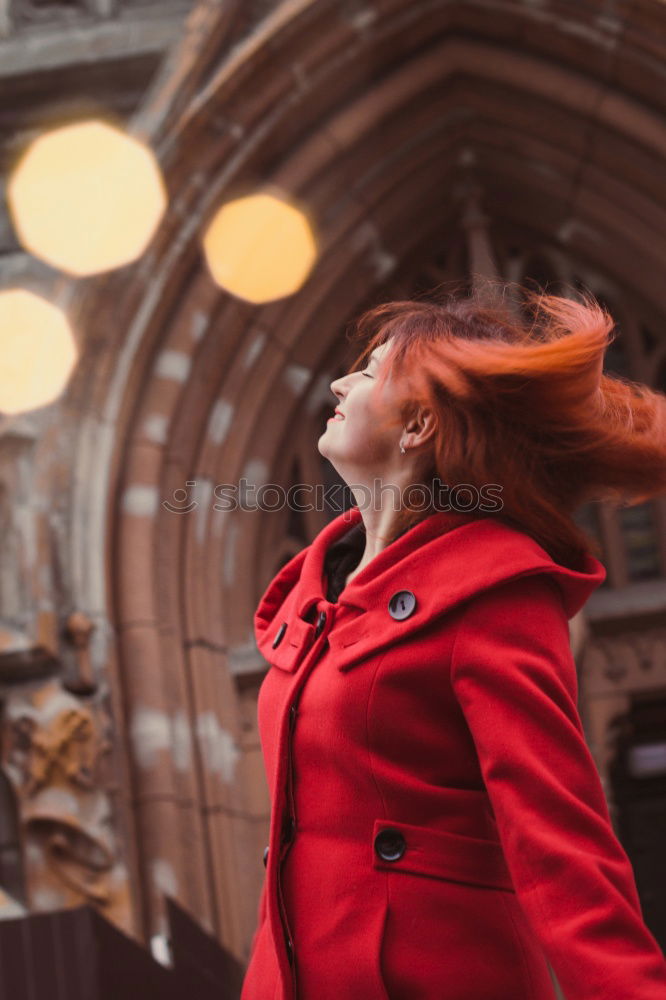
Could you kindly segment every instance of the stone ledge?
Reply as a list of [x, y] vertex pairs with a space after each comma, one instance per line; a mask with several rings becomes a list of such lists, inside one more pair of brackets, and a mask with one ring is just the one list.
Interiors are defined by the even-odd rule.
[[632, 616], [650, 614], [662, 611], [666, 613], [666, 580], [655, 579], [636, 582], [621, 588], [597, 591], [591, 595], [585, 606], [585, 614], [589, 623]]
[[8, 38], [0, 40], [0, 78], [24, 75], [63, 66], [70, 68], [77, 63], [95, 63], [101, 60], [128, 57], [165, 50], [176, 38], [192, 3], [178, 0], [167, 5], [133, 12], [133, 17], [119, 18], [105, 22], [81, 20], [80, 24], [34, 26], [18, 29]]

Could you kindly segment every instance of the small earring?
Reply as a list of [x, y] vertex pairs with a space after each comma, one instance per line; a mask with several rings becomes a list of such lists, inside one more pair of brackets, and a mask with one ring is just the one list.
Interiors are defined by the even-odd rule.
[[405, 454], [405, 449], [401, 442], [400, 446], [400, 450], [402, 454]]

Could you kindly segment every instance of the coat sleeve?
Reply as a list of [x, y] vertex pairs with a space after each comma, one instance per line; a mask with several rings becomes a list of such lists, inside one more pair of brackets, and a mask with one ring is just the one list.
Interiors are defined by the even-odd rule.
[[613, 830], [599, 774], [586, 743], [578, 711], [576, 667], [570, 647], [567, 618], [557, 584], [543, 575], [513, 579], [475, 597], [462, 612], [452, 654], [451, 675], [453, 688], [473, 738], [507, 862], [518, 899], [568, 1000], [666, 1000], [666, 962], [656, 941], [644, 923], [631, 864]]

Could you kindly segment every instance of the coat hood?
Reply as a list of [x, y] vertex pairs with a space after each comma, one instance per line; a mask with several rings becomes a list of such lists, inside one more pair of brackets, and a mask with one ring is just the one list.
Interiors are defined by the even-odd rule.
[[[576, 614], [606, 577], [606, 570], [600, 561], [587, 552], [577, 571], [559, 564], [530, 536], [494, 517], [480, 518], [472, 513], [438, 512], [420, 521], [380, 552], [341, 592], [337, 604], [358, 609], [358, 614], [328, 634], [331, 646], [339, 654], [341, 669], [393, 639], [374, 620], [378, 613], [384, 623], [389, 602], [398, 591], [411, 590], [417, 598], [417, 610], [401, 627], [401, 638], [475, 595], [510, 579], [545, 573], [557, 587], [568, 620]], [[326, 577], [323, 564], [329, 547], [362, 520], [360, 510], [354, 506], [328, 523], [313, 540], [279, 571], [265, 591], [255, 612], [254, 625], [257, 647], [266, 660], [287, 669], [295, 669], [301, 651], [314, 627], [304, 619], [313, 605], [326, 605]], [[278, 630], [285, 624], [290, 639], [275, 649], [273, 645]]]

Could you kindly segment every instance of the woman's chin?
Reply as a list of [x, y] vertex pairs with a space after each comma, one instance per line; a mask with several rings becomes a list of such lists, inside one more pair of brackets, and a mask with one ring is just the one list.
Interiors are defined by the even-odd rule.
[[318, 445], [320, 452], [322, 443], [325, 448], [331, 439], [331, 435], [329, 433], [329, 426], [328, 424], [321, 434], [318, 440]]
[[334, 463], [337, 458], [335, 445], [331, 441], [327, 431], [324, 431], [317, 442], [317, 447], [321, 456]]

